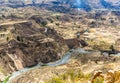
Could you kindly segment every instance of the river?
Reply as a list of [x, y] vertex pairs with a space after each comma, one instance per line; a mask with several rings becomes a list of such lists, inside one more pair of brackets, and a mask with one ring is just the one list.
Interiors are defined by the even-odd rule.
[[68, 52], [59, 60], [58, 61], [52, 62], [45, 64], [39, 64], [35, 66], [30, 68], [26, 67], [26, 68], [20, 70], [13, 73], [12, 74], [8, 82], [6, 83], [10, 83], [11, 80], [20, 75], [23, 74], [23, 73], [28, 71], [29, 70], [37, 68], [42, 67], [42, 65], [49, 66], [56, 66], [67, 63], [69, 60], [72, 54], [76, 52], [80, 54], [87, 54], [91, 52], [87, 51], [83, 50], [85, 49], [80, 48], [78, 49], [72, 49]]

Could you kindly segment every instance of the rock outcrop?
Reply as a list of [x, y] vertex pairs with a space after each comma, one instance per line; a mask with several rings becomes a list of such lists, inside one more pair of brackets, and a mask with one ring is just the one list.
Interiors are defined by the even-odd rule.
[[[95, 83], [95, 79], [97, 79], [101, 81], [102, 83], [119, 83], [120, 82], [120, 70], [109, 70], [109, 71], [107, 71], [106, 73], [103, 73], [102, 71], [96, 71], [96, 73], [94, 75], [92, 80], [91, 83]], [[100, 77], [102, 77], [100, 78]], [[101, 78], [102, 78], [102, 79]], [[101, 79], [101, 80], [100, 80]]]

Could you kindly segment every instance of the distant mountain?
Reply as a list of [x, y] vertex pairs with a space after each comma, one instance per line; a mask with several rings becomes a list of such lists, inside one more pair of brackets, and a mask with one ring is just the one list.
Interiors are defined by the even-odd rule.
[[95, 9], [99, 9], [103, 8], [110, 9], [114, 9], [118, 10], [119, 9], [120, 11], [120, 0], [66, 0], [67, 5], [68, 4], [70, 4], [71, 7], [74, 8], [82, 8], [88, 11], [88, 10]]
[[101, 4], [106, 8], [111, 9], [117, 9], [115, 10], [120, 9], [120, 0], [100, 0]]
[[120, 10], [120, 0], [0, 0], [0, 4], [3, 5], [5, 4], [6, 5], [13, 7], [23, 6], [28, 5], [37, 5], [46, 4], [51, 5], [52, 3], [53, 7], [55, 5], [59, 5], [64, 4], [65, 5], [69, 5], [70, 8], [76, 8], [85, 9], [83, 10], [89, 11], [93, 9], [99, 9], [103, 8], [108, 9], [113, 9]]

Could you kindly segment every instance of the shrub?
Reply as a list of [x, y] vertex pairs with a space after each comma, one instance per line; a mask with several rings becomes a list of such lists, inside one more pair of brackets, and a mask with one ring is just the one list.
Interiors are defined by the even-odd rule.
[[104, 79], [103, 78], [99, 76], [99, 78], [98, 76], [95, 80], [94, 78], [94, 83], [103, 83]]
[[53, 77], [52, 79], [45, 83], [65, 83], [65, 81], [58, 77]]

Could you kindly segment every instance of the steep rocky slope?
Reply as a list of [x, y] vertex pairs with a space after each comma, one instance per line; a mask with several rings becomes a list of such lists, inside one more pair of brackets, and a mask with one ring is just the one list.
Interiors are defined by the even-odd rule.
[[27, 22], [23, 22], [19, 23], [15, 22], [9, 24], [9, 23], [1, 25], [0, 26], [1, 30], [0, 31], [4, 33], [1, 33], [0, 36], [1, 34], [1, 38], [0, 38], [2, 42], [0, 44], [0, 61], [1, 59], [0, 66], [0, 72], [1, 72], [6, 75], [11, 72], [21, 69], [25, 67], [33, 66], [39, 63], [46, 63], [60, 59], [64, 54], [67, 50], [68, 52], [68, 47], [63, 38], [59, 36], [55, 30], [48, 28], [48, 32], [47, 33], [43, 32], [45, 31], [45, 28], [37, 28], [33, 23], [26, 21]]

